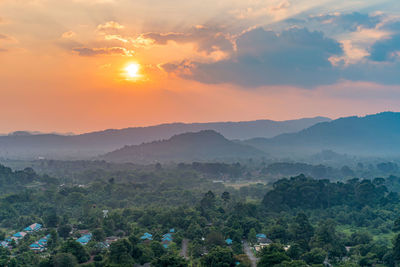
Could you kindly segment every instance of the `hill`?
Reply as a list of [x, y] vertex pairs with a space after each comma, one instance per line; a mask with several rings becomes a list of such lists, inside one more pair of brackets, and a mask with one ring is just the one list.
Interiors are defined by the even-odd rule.
[[247, 139], [257, 137], [272, 137], [283, 133], [296, 132], [303, 129], [320, 122], [331, 120], [323, 117], [315, 117], [296, 120], [284, 121], [261, 120], [255, 121], [233, 122], [197, 123], [189, 124], [179, 123], [165, 124], [147, 127], [140, 127], [120, 129], [111, 129], [103, 131], [93, 132], [77, 135], [41, 134], [34, 132], [29, 132], [21, 131], [5, 136], [0, 136], [0, 157], [16, 159], [29, 159], [41, 157], [53, 159], [85, 159], [117, 149], [127, 145], [138, 145], [145, 142], [150, 142], [156, 140], [168, 139], [174, 135], [189, 132], [195, 132], [203, 130], [213, 130], [219, 132], [229, 139]]
[[400, 113], [390, 112], [386, 112], [377, 114], [360, 117], [350, 117], [342, 118], [328, 122], [322, 122], [296, 133], [284, 134], [271, 138], [256, 138], [244, 141], [244, 143], [276, 155], [309, 155], [324, 150], [332, 149], [340, 153], [346, 153], [354, 155], [375, 156], [391, 156], [400, 155]]
[[230, 159], [234, 160], [240, 158], [260, 157], [266, 154], [252, 147], [236, 143], [229, 140], [217, 132], [210, 130], [205, 130], [199, 132], [176, 135], [167, 140], [156, 141], [139, 145], [127, 146], [112, 152], [106, 154], [100, 158], [108, 161], [119, 162], [130, 162], [139, 163], [183, 161], [184, 162], [224, 159]]

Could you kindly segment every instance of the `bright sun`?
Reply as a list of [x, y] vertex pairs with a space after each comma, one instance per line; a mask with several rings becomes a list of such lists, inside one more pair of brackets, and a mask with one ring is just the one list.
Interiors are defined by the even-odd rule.
[[141, 76], [139, 72], [140, 70], [140, 64], [136, 63], [132, 63], [125, 67], [126, 75], [130, 78], [137, 78]]

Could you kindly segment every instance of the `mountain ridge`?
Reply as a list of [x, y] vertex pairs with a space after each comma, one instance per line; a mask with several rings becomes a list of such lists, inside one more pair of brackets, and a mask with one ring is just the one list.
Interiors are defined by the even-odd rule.
[[108, 153], [99, 157], [99, 159], [114, 162], [129, 162], [140, 163], [163, 162], [182, 162], [201, 161], [223, 159], [231, 159], [257, 157], [265, 156], [266, 154], [259, 150], [250, 146], [234, 142], [227, 139], [222, 135], [212, 130], [205, 130], [197, 132], [192, 132], [175, 135], [168, 139], [150, 142], [139, 145], [124, 146], [124, 147]]
[[134, 127], [119, 129], [109, 129], [102, 131], [92, 132], [76, 135], [42, 134], [22, 134], [28, 131], [17, 131], [18, 134], [0, 136], [0, 157], [6, 158], [27, 159], [42, 157], [56, 159], [87, 159], [117, 149], [126, 145], [138, 145], [142, 143], [169, 138], [174, 135], [186, 132], [194, 132], [204, 130], [214, 130], [220, 133], [229, 139], [246, 139], [258, 136], [262, 136], [271, 137], [286, 132], [292, 132], [300, 130], [322, 121], [327, 121], [331, 119], [323, 117], [316, 117], [314, 118], [306, 118], [297, 120], [283, 121], [259, 120], [255, 121], [198, 123], [190, 124], [183, 123], [163, 124], [146, 127]]
[[380, 112], [382, 113], [373, 114], [360, 117], [356, 116], [346, 117], [341, 118], [327, 122], [321, 122], [295, 133], [290, 133], [282, 134], [272, 138], [255, 138], [243, 141], [243, 143], [259, 148], [261, 150], [279, 154], [292, 154], [301, 151], [305, 153], [314, 153], [323, 150], [327, 150], [331, 149], [341, 153], [345, 153], [357, 155], [383, 155], [387, 154], [394, 155], [400, 155], [400, 149], [398, 152], [395, 148], [400, 148], [400, 113], [394, 112]]

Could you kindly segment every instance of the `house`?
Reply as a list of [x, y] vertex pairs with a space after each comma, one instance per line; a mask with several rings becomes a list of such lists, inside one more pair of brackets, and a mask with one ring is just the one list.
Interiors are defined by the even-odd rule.
[[11, 237], [11, 238], [15, 240], [19, 240], [25, 237], [27, 234], [26, 232], [18, 232]]
[[258, 241], [259, 245], [265, 247], [263, 246], [267, 246], [273, 243], [272, 240], [271, 240], [267, 238], [259, 238]]
[[82, 235], [86, 235], [90, 233], [90, 231], [85, 229], [86, 230], [79, 230], [78, 233]]
[[172, 228], [168, 231], [171, 233], [175, 233], [175, 229], [173, 228]]
[[90, 233], [85, 235], [84, 235], [77, 239], [76, 241], [78, 242], [82, 245], [86, 245], [91, 240], [92, 236], [92, 234]]
[[46, 246], [47, 245], [47, 241], [48, 241], [46, 237], [40, 239], [36, 242], [39, 244], [43, 246]]
[[225, 240], [225, 243], [228, 245], [232, 245], [233, 241], [233, 240], [229, 238]]
[[34, 232], [38, 231], [42, 229], [42, 225], [38, 223], [35, 223], [25, 228], [24, 231], [29, 232]]
[[96, 248], [105, 249], [109, 248], [110, 244], [106, 242], [100, 242], [95, 245]]
[[104, 219], [105, 218], [109, 216], [108, 215], [109, 211], [107, 210], [102, 210], [103, 214]]
[[105, 242], [109, 244], [111, 244], [111, 243], [116, 241], [120, 239], [119, 238], [115, 236], [109, 236], [111, 237], [106, 237]]
[[268, 246], [273, 243], [273, 241], [267, 238], [260, 237], [257, 241], [258, 241], [258, 244], [254, 246], [254, 248], [257, 252], [261, 250], [265, 247]]
[[144, 235], [139, 238], [142, 240], [153, 240], [152, 235], [152, 234], [145, 232], [147, 233], [142, 234]]
[[169, 232], [168, 234], [164, 234], [163, 237], [163, 238], [167, 237], [172, 238], [172, 236]]
[[259, 238], [266, 238], [266, 235], [262, 233], [260, 233], [256, 235], [257, 240]]
[[168, 237], [163, 237], [162, 240], [163, 241], [171, 242], [172, 241], [172, 237], [166, 236]]
[[32, 244], [29, 247], [29, 249], [35, 252], [41, 252], [45, 249], [44, 246], [41, 245], [36, 242]]

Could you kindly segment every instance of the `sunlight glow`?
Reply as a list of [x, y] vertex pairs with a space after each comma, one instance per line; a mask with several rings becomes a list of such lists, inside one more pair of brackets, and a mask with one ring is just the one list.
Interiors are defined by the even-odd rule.
[[130, 63], [129, 65], [125, 67], [125, 71], [128, 78], [139, 78], [141, 76], [140, 73], [140, 64], [136, 63]]

